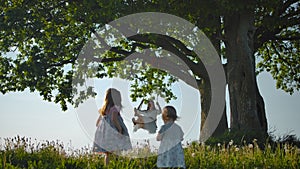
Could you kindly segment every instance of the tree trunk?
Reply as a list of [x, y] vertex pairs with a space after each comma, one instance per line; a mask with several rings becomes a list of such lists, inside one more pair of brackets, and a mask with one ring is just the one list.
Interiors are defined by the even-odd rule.
[[258, 116], [260, 124], [262, 128], [263, 134], [266, 134], [262, 136], [267, 136], [268, 130], [268, 125], [266, 117], [265, 106], [263, 97], [261, 96], [259, 90], [258, 91], [258, 87], [256, 84], [257, 89], [256, 93], [257, 105]]
[[[208, 27], [212, 29], [214, 29], [211, 34], [206, 34], [210, 40], [217, 52], [220, 56], [221, 51], [220, 44], [220, 40], [217, 38], [220, 37], [221, 31], [221, 23], [220, 16], [215, 14], [216, 13], [212, 13], [205, 18], [201, 17], [202, 18], [198, 21], [198, 25], [197, 25], [200, 29], [204, 29]], [[207, 79], [203, 78], [201, 82], [198, 86], [200, 92], [201, 100], [201, 122], [200, 131], [203, 133], [206, 129], [203, 128], [209, 112], [211, 101], [211, 87], [209, 83], [209, 79]], [[218, 123], [217, 127], [212, 134], [211, 137], [217, 137], [222, 136], [227, 130], [228, 132], [228, 124], [227, 120], [226, 107], [224, 107], [224, 109], [222, 117]], [[202, 140], [201, 135], [200, 136], [200, 140]]]
[[255, 61], [253, 49], [253, 35], [255, 30], [254, 27], [254, 13], [249, 10], [244, 10], [227, 15], [224, 19], [226, 40], [225, 45], [226, 45], [227, 67], [227, 75], [230, 99], [231, 117], [231, 129], [243, 132], [247, 135], [254, 134], [259, 138], [266, 135], [267, 129], [267, 121], [265, 117], [265, 112], [263, 98], [261, 97], [257, 86], [255, 68]]
[[[201, 121], [200, 132], [201, 130], [200, 136], [200, 140], [202, 140], [201, 135], [205, 135], [203, 132], [207, 131], [204, 128], [204, 124], [207, 118], [211, 103], [211, 89], [209, 83], [202, 82], [202, 84], [199, 88], [201, 100]], [[227, 117], [226, 112], [226, 107], [224, 107], [224, 109], [222, 117], [218, 123], [218, 125], [217, 127], [212, 134], [211, 137], [218, 137], [224, 134], [228, 129]], [[225, 101], [225, 98], [224, 99]]]

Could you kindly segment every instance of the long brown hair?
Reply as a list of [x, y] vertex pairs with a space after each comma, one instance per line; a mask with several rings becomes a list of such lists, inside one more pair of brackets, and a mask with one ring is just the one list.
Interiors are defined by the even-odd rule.
[[121, 100], [121, 95], [120, 91], [116, 90], [118, 89], [113, 88], [109, 88], [106, 92], [105, 98], [104, 99], [104, 103], [101, 109], [99, 109], [99, 113], [102, 115], [106, 115], [106, 113], [109, 109], [110, 108], [114, 106], [119, 106], [120, 108], [122, 107]]

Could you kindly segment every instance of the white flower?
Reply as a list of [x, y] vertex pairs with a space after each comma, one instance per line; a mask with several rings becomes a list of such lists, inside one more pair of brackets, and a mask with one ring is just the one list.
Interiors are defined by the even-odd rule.
[[248, 147], [248, 148], [252, 149], [253, 148], [253, 144], [249, 144]]
[[240, 150], [239, 149], [237, 146], [235, 149], [236, 152]]
[[233, 141], [232, 139], [229, 143], [230, 146], [233, 145]]
[[289, 148], [285, 143], [284, 148], [285, 152], [288, 153], [289, 152]]
[[218, 143], [217, 146], [220, 147], [221, 145], [221, 143]]
[[192, 157], [196, 156], [195, 155], [195, 153], [192, 153]]
[[271, 145], [269, 144], [268, 143], [268, 148], [271, 149]]

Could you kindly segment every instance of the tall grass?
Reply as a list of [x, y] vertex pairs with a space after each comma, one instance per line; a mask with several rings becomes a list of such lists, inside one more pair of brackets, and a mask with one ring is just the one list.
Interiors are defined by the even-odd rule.
[[243, 169], [241, 168], [274, 169], [276, 168], [281, 169], [296, 169], [300, 167], [299, 152], [297, 147], [285, 144], [283, 148], [278, 144], [275, 148], [270, 145], [266, 145], [264, 150], [260, 149], [258, 145], [254, 139], [253, 143], [245, 144], [241, 146], [235, 145], [232, 141], [226, 144], [221, 144], [219, 143], [215, 146], [211, 146], [203, 144], [193, 144], [187, 148], [185, 153], [186, 157], [186, 163], [188, 168], [216, 168], [214, 169], [223, 168], [232, 168]]
[[[144, 158], [134, 158], [112, 155], [110, 165], [105, 168], [103, 161], [103, 156], [92, 153], [89, 148], [83, 148], [79, 150], [71, 150], [58, 141], [48, 141], [42, 142], [33, 141], [29, 138], [21, 137], [17, 137], [13, 138], [6, 138], [1, 145], [0, 156], [0, 168], [11, 169], [21, 169], [25, 168], [36, 169], [81, 169], [116, 168], [121, 168], [128, 169], [135, 168], [146, 169], [156, 168], [156, 159], [158, 157], [153, 154]], [[269, 169], [295, 169], [300, 168], [300, 153], [298, 148], [289, 144], [279, 144], [272, 146], [267, 143], [263, 150], [259, 147], [255, 139], [253, 142], [240, 145], [235, 145], [233, 141], [226, 143], [211, 145], [207, 145], [194, 142], [185, 147], [185, 159], [187, 168], [195, 169], [199, 168], [220, 169], [225, 168], [236, 169], [248, 168]]]

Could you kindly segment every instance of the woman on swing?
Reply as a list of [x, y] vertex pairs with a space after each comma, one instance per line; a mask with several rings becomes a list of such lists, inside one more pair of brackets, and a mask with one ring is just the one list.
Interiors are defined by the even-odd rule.
[[133, 118], [132, 119], [134, 126], [134, 131], [137, 131], [137, 129], [141, 128], [145, 129], [149, 131], [149, 133], [156, 133], [157, 125], [156, 126], [157, 115], [161, 114], [161, 108], [158, 102], [156, 102], [156, 104], [158, 107], [158, 109], [156, 109], [155, 105], [153, 100], [149, 100], [148, 103], [147, 110], [140, 110], [140, 109], [142, 105], [145, 100], [143, 99], [138, 107], [139, 108], [134, 108], [134, 115], [137, 116], [137, 119]]

